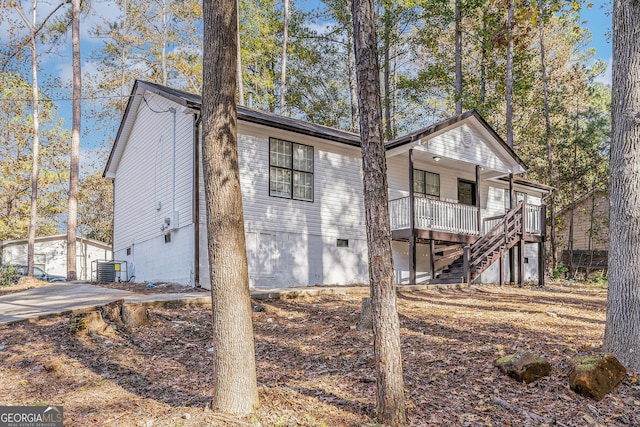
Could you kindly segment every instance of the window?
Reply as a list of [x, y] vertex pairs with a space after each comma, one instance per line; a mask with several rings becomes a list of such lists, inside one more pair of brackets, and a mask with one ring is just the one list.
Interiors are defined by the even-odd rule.
[[129, 256], [131, 255], [131, 247], [128, 247], [126, 250], [126, 255]]
[[349, 247], [349, 240], [347, 239], [337, 239], [336, 244], [337, 247]]
[[282, 140], [274, 138], [270, 138], [270, 154], [269, 158], [270, 170], [270, 185], [269, 192], [270, 196], [290, 198], [307, 201], [313, 201], [314, 191], [314, 152], [313, 147]]
[[522, 201], [524, 201], [526, 204], [527, 202], [527, 194], [523, 192], [516, 191], [515, 194], [516, 205]]
[[172, 234], [168, 233], [164, 235], [164, 240], [165, 244], [171, 242], [171, 235]]
[[476, 185], [474, 182], [462, 180], [458, 179], [458, 203], [462, 204], [476, 206]]
[[440, 196], [440, 175], [435, 173], [414, 169], [414, 193], [421, 195], [437, 198], [441, 197]]

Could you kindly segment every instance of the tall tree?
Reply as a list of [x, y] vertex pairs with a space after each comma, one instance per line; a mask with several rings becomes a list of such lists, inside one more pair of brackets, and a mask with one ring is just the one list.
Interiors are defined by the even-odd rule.
[[38, 66], [36, 38], [38, 29], [37, 24], [37, 0], [33, 0], [31, 6], [31, 12], [32, 18], [30, 22], [20, 5], [14, 2], [14, 7], [22, 19], [29, 30], [29, 47], [31, 55], [32, 92], [33, 116], [32, 170], [31, 175], [31, 193], [30, 198], [31, 202], [28, 238], [27, 263], [27, 275], [33, 276], [34, 260], [34, 250], [37, 222], [38, 178], [39, 156], [40, 147], [39, 136], [39, 100], [38, 77]]
[[507, 40], [506, 63], [506, 80], [505, 84], [506, 104], [506, 141], [509, 146], [513, 148], [514, 143], [513, 132], [513, 60], [514, 38], [513, 29], [514, 31], [514, 4], [515, 0], [507, 0], [508, 4], [507, 13]]
[[[0, 144], [0, 217], [0, 240], [21, 239], [28, 235], [30, 219], [30, 200], [33, 136], [33, 118], [30, 102], [24, 102], [33, 94], [30, 82], [15, 73], [0, 73], [0, 96], [3, 100], [0, 104]], [[39, 115], [40, 119], [39, 133], [38, 214], [36, 236], [57, 233], [58, 219], [65, 210], [67, 201], [69, 133], [61, 119], [57, 115], [54, 104], [44, 98], [40, 104]]]
[[639, 1], [613, 0], [613, 71], [612, 122], [610, 196], [610, 235], [608, 277], [609, 283], [604, 344], [606, 349], [616, 355], [627, 368], [636, 371], [640, 370], [640, 174], [640, 76], [640, 11]]
[[377, 383], [376, 402], [377, 415], [380, 422], [394, 426], [406, 424], [406, 409], [403, 383], [399, 323], [396, 301], [396, 294], [391, 247], [391, 237], [388, 206], [388, 190], [386, 161], [383, 135], [378, 56], [374, 5], [373, 0], [353, 0], [352, 9], [359, 100], [361, 141], [362, 145], [364, 199], [365, 207], [374, 336], [374, 353]]
[[237, 61], [237, 9], [235, 0], [204, 0], [204, 28], [202, 118], [203, 130], [203, 161], [207, 214], [208, 245], [212, 303], [214, 352], [213, 357], [213, 390], [212, 409], [239, 415], [249, 413], [257, 402], [257, 389], [254, 345], [242, 203], [238, 164], [237, 141], [236, 71]]
[[462, 39], [462, 15], [461, 8], [462, 10], [461, 0], [455, 0], [455, 13], [454, 11], [455, 19], [455, 90], [456, 94], [455, 103], [455, 111], [456, 115], [462, 114]]
[[76, 237], [78, 213], [79, 160], [80, 148], [81, 114], [81, 98], [82, 94], [81, 79], [80, 38], [80, 22], [81, 0], [72, 0], [72, 65], [73, 69], [72, 122], [71, 154], [67, 222], [67, 280], [77, 280], [76, 263]]
[[287, 49], [289, 34], [289, 23], [290, 15], [289, 4], [290, 0], [283, 0], [283, 32], [282, 45], [281, 64], [280, 87], [280, 109], [279, 111], [281, 115], [286, 115], [286, 95], [287, 83], [286, 79], [287, 55]]
[[[538, 14], [540, 57], [540, 66], [542, 78], [543, 92], [544, 114], [545, 126], [544, 139], [546, 150], [548, 173], [548, 182], [552, 185], [555, 181], [554, 167], [551, 140], [551, 133], [552, 129], [551, 125], [548, 86], [548, 78], [546, 66], [545, 50], [544, 27], [545, 17], [543, 0], [538, 0]], [[548, 208], [550, 235], [550, 245], [552, 260], [551, 267], [555, 268], [557, 263], [556, 258], [556, 227], [555, 194], [552, 192], [549, 197]]]

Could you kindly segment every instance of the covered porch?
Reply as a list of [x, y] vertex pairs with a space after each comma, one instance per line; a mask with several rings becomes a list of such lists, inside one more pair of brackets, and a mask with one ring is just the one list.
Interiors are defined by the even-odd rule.
[[[490, 265], [499, 260], [501, 264], [499, 281], [503, 283], [505, 270], [501, 256], [508, 254], [509, 281], [516, 281], [514, 271], [518, 271], [517, 282], [523, 283], [524, 243], [536, 244], [533, 250], [537, 250], [537, 269], [526, 268], [542, 283], [544, 274], [545, 207], [541, 200], [551, 189], [519, 178], [528, 168], [477, 113], [470, 112], [387, 144], [387, 155], [390, 172], [389, 212], [393, 241], [408, 242], [408, 283], [416, 284], [416, 246], [421, 245], [422, 254], [426, 248], [430, 266], [424, 277], [430, 277], [429, 283], [435, 283], [436, 274], [445, 266], [446, 271], [453, 271], [451, 278], [468, 283], [478, 277]], [[492, 246], [486, 247], [482, 238], [488, 234], [492, 236]], [[467, 249], [474, 259], [462, 257]], [[497, 234], [504, 235], [501, 243]]]

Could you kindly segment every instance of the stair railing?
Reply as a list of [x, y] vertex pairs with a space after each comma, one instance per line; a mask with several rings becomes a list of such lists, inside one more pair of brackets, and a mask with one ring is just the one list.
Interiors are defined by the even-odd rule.
[[[503, 256], [505, 252], [516, 244], [521, 239], [525, 239], [526, 225], [524, 220], [526, 213], [525, 202], [520, 202], [515, 208], [511, 210], [487, 233], [471, 245], [464, 248], [463, 257], [463, 263], [465, 274], [465, 280], [468, 284], [477, 277], [497, 260]], [[493, 256], [496, 253], [498, 257]]]

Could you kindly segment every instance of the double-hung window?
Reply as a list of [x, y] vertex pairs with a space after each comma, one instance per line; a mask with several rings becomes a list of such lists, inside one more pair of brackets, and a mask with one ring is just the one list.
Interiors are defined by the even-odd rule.
[[416, 169], [414, 169], [414, 193], [430, 197], [440, 199], [440, 175], [438, 174]]
[[270, 154], [269, 158], [270, 170], [270, 185], [269, 192], [270, 196], [280, 197], [308, 201], [313, 201], [314, 193], [314, 147], [282, 140], [275, 138], [270, 138]]

